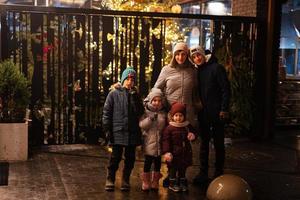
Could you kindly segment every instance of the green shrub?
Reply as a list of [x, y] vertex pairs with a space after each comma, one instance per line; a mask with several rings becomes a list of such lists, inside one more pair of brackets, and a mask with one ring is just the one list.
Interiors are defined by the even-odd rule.
[[0, 122], [19, 122], [24, 121], [26, 110], [27, 105], [28, 107], [29, 99], [30, 95], [28, 87], [28, 82], [26, 78], [12, 61], [6, 60], [0, 63], [0, 118]]

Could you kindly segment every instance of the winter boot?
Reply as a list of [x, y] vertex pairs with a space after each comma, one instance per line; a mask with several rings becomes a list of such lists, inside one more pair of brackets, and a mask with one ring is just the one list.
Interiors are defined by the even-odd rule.
[[208, 178], [208, 174], [206, 173], [204, 173], [200, 172], [193, 180], [193, 184], [198, 185], [207, 184], [209, 180]]
[[181, 191], [179, 186], [178, 183], [177, 179], [170, 178], [169, 181], [169, 187], [168, 188], [173, 191], [176, 192], [180, 192]]
[[151, 189], [152, 188], [154, 190], [158, 190], [159, 186], [159, 180], [162, 176], [163, 175], [159, 172], [152, 172]]
[[148, 191], [150, 188], [150, 174], [151, 176], [150, 172], [145, 172], [141, 175], [142, 183], [142, 190], [144, 191]]
[[130, 186], [129, 181], [128, 181], [124, 179], [122, 179], [121, 188], [120, 187], [121, 191], [129, 191], [130, 190]]
[[114, 191], [115, 186], [114, 181], [115, 183], [115, 172], [109, 171], [108, 169], [107, 174], [107, 176], [105, 186], [105, 190], [108, 191]]
[[186, 178], [180, 178], [179, 183], [179, 184], [181, 191], [185, 192], [188, 191], [188, 183]]
[[106, 179], [105, 188], [106, 191], [114, 191], [115, 185], [114, 186], [114, 181], [113, 181], [110, 179]]
[[131, 171], [123, 171], [123, 173], [121, 186], [120, 190], [121, 188], [121, 191], [129, 191], [130, 189], [130, 184], [129, 182]]

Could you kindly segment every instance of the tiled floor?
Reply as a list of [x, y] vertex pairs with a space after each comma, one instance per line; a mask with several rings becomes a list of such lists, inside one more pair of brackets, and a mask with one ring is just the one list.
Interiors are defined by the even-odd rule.
[[[122, 192], [118, 189], [120, 184], [120, 178], [117, 179], [115, 192], [108, 192], [104, 191], [104, 185], [106, 173], [106, 165], [108, 161], [109, 153], [103, 146], [76, 144], [78, 145], [66, 145], [46, 146], [41, 149], [37, 149], [33, 151], [33, 155], [27, 162], [11, 162], [9, 169], [9, 182], [8, 186], [0, 186], [0, 200], [36, 199], [38, 200], [49, 199], [91, 200], [120, 199], [204, 199], [206, 195], [206, 187], [201, 187], [190, 184], [188, 193], [184, 193], [176, 194], [161, 186], [158, 192], [141, 192], [141, 182], [139, 178], [143, 165], [141, 153], [138, 153], [138, 158], [131, 179], [131, 186], [132, 188], [130, 192]], [[224, 172], [237, 175], [246, 180], [252, 189], [254, 199], [272, 200], [281, 199], [300, 199], [300, 173], [298, 161], [297, 135], [285, 136], [279, 135], [276, 140], [271, 143], [256, 143], [246, 140], [234, 140], [233, 145], [226, 148], [226, 168]], [[186, 176], [190, 181], [198, 171], [198, 142], [193, 144], [194, 148], [194, 166], [190, 167]], [[166, 173], [166, 167], [164, 164], [162, 171], [165, 176]], [[120, 177], [119, 173], [116, 177]]]

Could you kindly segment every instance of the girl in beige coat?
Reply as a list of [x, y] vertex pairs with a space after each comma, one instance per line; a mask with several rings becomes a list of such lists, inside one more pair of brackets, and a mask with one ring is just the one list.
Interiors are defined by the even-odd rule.
[[[164, 109], [163, 104], [163, 94], [159, 88], [153, 88], [147, 97], [148, 101], [145, 105], [145, 111], [144, 115], [140, 119], [139, 125], [142, 130], [144, 140], [143, 147], [145, 158], [144, 167], [144, 171], [141, 177], [143, 182], [142, 185], [142, 190], [146, 191], [150, 189], [150, 188], [158, 190], [158, 183], [160, 178], [162, 177], [160, 173], [161, 163], [161, 138], [164, 127], [165, 128], [167, 121], [167, 114]], [[154, 164], [154, 170], [152, 173], [150, 172], [152, 164]]]

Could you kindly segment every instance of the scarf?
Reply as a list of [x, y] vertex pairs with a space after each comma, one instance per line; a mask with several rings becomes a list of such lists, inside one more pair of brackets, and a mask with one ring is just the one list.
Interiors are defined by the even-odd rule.
[[170, 121], [172, 122], [169, 122], [169, 124], [175, 127], [185, 127], [190, 124], [189, 121], [185, 121], [181, 123], [174, 122]]

